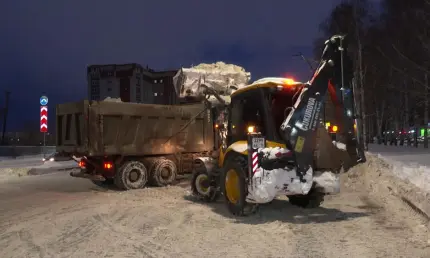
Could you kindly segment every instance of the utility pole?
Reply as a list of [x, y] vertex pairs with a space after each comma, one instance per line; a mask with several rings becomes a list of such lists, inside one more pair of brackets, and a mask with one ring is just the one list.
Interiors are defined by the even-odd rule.
[[424, 93], [425, 91], [424, 98], [425, 98], [424, 103], [424, 148], [429, 148], [428, 130], [429, 116], [429, 88], [428, 75], [426, 72], [425, 77], [425, 84]]
[[5, 136], [7, 125], [7, 119], [9, 107], [9, 100], [11, 92], [9, 91], [5, 91], [5, 105], [3, 115], [3, 124], [2, 133], [1, 144], [4, 145], [5, 145]]

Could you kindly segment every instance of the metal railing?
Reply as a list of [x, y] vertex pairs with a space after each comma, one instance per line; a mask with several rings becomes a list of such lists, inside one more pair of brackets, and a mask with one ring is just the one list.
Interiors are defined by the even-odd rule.
[[0, 157], [12, 157], [27, 156], [31, 156], [47, 154], [48, 155], [54, 153], [56, 149], [56, 146], [0, 146]]

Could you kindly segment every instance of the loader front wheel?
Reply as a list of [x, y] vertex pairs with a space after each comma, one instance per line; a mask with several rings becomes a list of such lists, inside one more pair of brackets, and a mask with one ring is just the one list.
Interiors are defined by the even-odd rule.
[[321, 192], [319, 192], [314, 188], [312, 188], [307, 195], [298, 195], [288, 196], [289, 202], [293, 205], [303, 208], [311, 209], [312, 208], [316, 208], [320, 206], [323, 202], [325, 194]]
[[141, 189], [147, 184], [149, 175], [147, 170], [145, 166], [142, 162], [138, 161], [127, 161], [116, 171], [114, 179], [115, 186], [122, 190]]
[[222, 192], [225, 198], [228, 210], [234, 215], [239, 216], [245, 216], [255, 211], [256, 205], [254, 204], [250, 204], [246, 202], [247, 190], [246, 176], [247, 166], [247, 162], [245, 157], [238, 156], [227, 160], [225, 165], [222, 171], [221, 182]]
[[197, 197], [199, 199], [205, 202], [213, 202], [217, 200], [219, 196], [219, 192], [213, 178], [205, 171], [201, 170], [195, 170], [192, 177], [191, 184], [191, 188], [193, 195]]

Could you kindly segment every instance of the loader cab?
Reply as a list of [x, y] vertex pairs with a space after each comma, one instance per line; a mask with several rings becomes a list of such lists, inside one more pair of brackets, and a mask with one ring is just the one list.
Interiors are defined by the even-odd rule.
[[274, 140], [274, 128], [271, 119], [267, 95], [267, 91], [263, 88], [255, 88], [236, 95], [232, 97], [229, 112], [227, 139], [227, 146], [239, 141], [246, 141], [247, 139], [248, 132], [258, 132], [265, 136], [267, 140]]
[[228, 146], [239, 141], [246, 141], [248, 133], [253, 132], [258, 132], [265, 136], [266, 141], [275, 142], [283, 144], [284, 142], [280, 133], [280, 127], [293, 104], [293, 96], [296, 94], [303, 84], [295, 84], [294, 87], [284, 87], [271, 81], [269, 83], [258, 85], [258, 87], [250, 87], [250, 89], [242, 91], [232, 95], [231, 103], [229, 109], [227, 137], [227, 144]]

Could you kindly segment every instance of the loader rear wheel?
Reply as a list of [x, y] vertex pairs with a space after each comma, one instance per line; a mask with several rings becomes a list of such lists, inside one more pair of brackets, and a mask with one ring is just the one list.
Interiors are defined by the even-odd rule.
[[224, 195], [228, 210], [234, 215], [239, 216], [245, 216], [255, 212], [257, 205], [248, 203], [246, 202], [247, 190], [246, 174], [247, 168], [247, 162], [245, 157], [237, 156], [227, 160], [225, 165], [222, 171], [221, 180], [222, 193]]
[[288, 196], [289, 202], [293, 205], [303, 208], [308, 208], [308, 209], [312, 208], [316, 208], [320, 206], [323, 202], [325, 194], [321, 192], [319, 192], [313, 188], [312, 188], [307, 195], [298, 195]]
[[152, 184], [156, 186], [166, 186], [173, 183], [176, 179], [177, 175], [177, 167], [175, 163], [171, 160], [163, 158], [158, 158], [154, 163], [150, 172], [151, 176], [151, 184]]
[[138, 161], [127, 161], [116, 171], [114, 179], [115, 186], [122, 190], [141, 189], [147, 184], [148, 180], [148, 172], [146, 168], [142, 162]]

